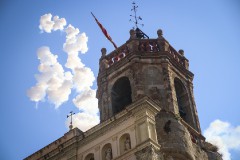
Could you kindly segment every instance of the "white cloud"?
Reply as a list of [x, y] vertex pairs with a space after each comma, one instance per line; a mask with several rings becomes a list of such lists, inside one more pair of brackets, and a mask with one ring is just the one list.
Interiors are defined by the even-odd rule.
[[89, 89], [84, 91], [75, 98], [73, 100], [73, 104], [74, 102], [75, 106], [79, 108], [79, 110], [80, 110], [88, 114], [90, 114], [94, 115], [98, 113], [98, 101], [96, 97], [96, 90]]
[[240, 126], [235, 126], [237, 127], [232, 126], [230, 123], [221, 121], [222, 120], [214, 120], [210, 125], [204, 132], [204, 136], [205, 136], [207, 141], [218, 146], [219, 150], [219, 154], [220, 152], [223, 156], [223, 160], [231, 160], [231, 157], [230, 150], [240, 150]]
[[66, 34], [66, 39], [70, 40], [75, 38], [79, 33], [80, 32], [79, 29], [74, 27], [70, 24], [69, 24], [67, 28], [66, 27], [65, 31], [67, 35]]
[[87, 90], [92, 86], [95, 79], [94, 75], [90, 68], [84, 67], [82, 68], [76, 68], [74, 71], [73, 79], [74, 85], [74, 86], [77, 90], [79, 92], [86, 90]]
[[47, 88], [46, 84], [42, 83], [44, 84], [39, 83], [35, 86], [30, 88], [27, 92], [27, 94], [31, 101], [33, 101], [37, 102], [43, 100], [44, 100], [44, 98], [46, 94], [46, 88]]
[[65, 18], [59, 18], [58, 16], [54, 16], [52, 20], [52, 14], [48, 13], [49, 14], [46, 14], [42, 16], [41, 16], [40, 20], [40, 24], [39, 26], [40, 30], [44, 31], [48, 33], [51, 33], [52, 30], [56, 31], [57, 30], [63, 30], [67, 23], [66, 22]]
[[97, 124], [99, 123], [99, 117], [97, 116], [98, 110], [98, 101], [96, 98], [96, 91], [91, 89], [92, 86], [95, 79], [94, 75], [91, 69], [85, 66], [79, 57], [79, 53], [85, 54], [88, 50], [87, 44], [88, 40], [88, 38], [85, 33], [80, 33], [79, 29], [71, 25], [67, 25], [69, 26], [65, 29], [66, 35], [66, 40], [63, 46], [63, 50], [68, 54], [67, 63], [66, 61], [65, 67], [66, 67], [72, 70], [73, 76], [72, 80], [74, 89], [78, 92], [78, 95], [73, 100], [74, 105], [82, 112], [75, 115], [74, 114], [73, 122], [73, 126], [75, 123], [75, 126], [79, 128], [83, 131], [85, 131]]
[[41, 15], [40, 21], [40, 25], [39, 26], [40, 30], [42, 30], [48, 33], [50, 33], [54, 24], [54, 22], [50, 19], [52, 19], [52, 15], [50, 14], [46, 14], [42, 16]]
[[[68, 100], [71, 93], [72, 89], [74, 89], [78, 95], [72, 100], [74, 104], [79, 110], [81, 113], [74, 115], [73, 122], [79, 128], [84, 131], [99, 123], [98, 110], [98, 102], [96, 98], [96, 90], [91, 89], [92, 86], [95, 79], [94, 75], [91, 69], [85, 66], [85, 64], [80, 60], [79, 54], [85, 54], [88, 50], [87, 41], [88, 43], [88, 38], [84, 32], [80, 33], [79, 29], [74, 27], [70, 24], [65, 28], [64, 28], [67, 24], [65, 18], [59, 18], [57, 15], [52, 18], [52, 14], [48, 13], [40, 17], [40, 24], [39, 26], [40, 30], [50, 33], [57, 30], [63, 30], [66, 34], [66, 39], [63, 45], [63, 49], [67, 54], [67, 59], [65, 67], [71, 70], [66, 72], [62, 65], [57, 61], [58, 56], [51, 53], [49, 47], [42, 47], [38, 49], [37, 54], [40, 63], [38, 67], [40, 74], [34, 75], [37, 81], [36, 85], [32, 87], [27, 91], [27, 95], [29, 96], [30, 100], [37, 102], [42, 101], [47, 97], [48, 102], [53, 103], [56, 108]], [[67, 120], [68, 124], [70, 122]]]
[[[98, 116], [97, 115], [93, 115], [82, 112], [80, 113], [76, 113], [78, 114], [73, 115], [73, 125], [74, 129], [76, 127], [80, 129], [85, 132], [86, 131], [96, 125], [99, 124], [100, 121]], [[66, 122], [66, 125], [69, 126], [70, 121], [69, 118]]]
[[69, 100], [68, 99], [68, 98], [71, 92], [72, 85], [71, 81], [67, 80], [63, 81], [65, 82], [62, 82], [61, 86], [53, 88], [54, 89], [48, 89], [47, 92], [49, 101], [53, 103], [53, 105], [54, 103], [56, 108], [57, 108], [63, 103]]
[[37, 53], [38, 59], [39, 59], [41, 64], [49, 65], [53, 65], [57, 63], [57, 57], [58, 59], [57, 55], [53, 55], [50, 51], [51, 50], [47, 47], [42, 47], [38, 49]]
[[66, 67], [70, 69], [75, 70], [77, 68], [83, 68], [85, 66], [81, 61], [81, 60], [78, 55], [79, 54], [70, 54], [69, 56], [68, 54], [67, 63], [65, 64], [65, 68]]
[[85, 53], [88, 51], [87, 42], [88, 42], [88, 38], [85, 33], [80, 33], [78, 28], [74, 28], [72, 25], [68, 25], [68, 26], [65, 30], [67, 35], [66, 36], [66, 41], [63, 46], [64, 51], [70, 55], [71, 54], [75, 54], [80, 52], [84, 54]]
[[27, 94], [32, 101], [38, 102], [44, 100], [44, 99], [46, 95], [48, 96], [48, 100], [52, 103], [57, 107], [58, 107], [63, 103], [67, 101], [69, 96], [71, 92], [72, 84], [72, 76], [70, 72], [64, 72], [64, 70], [62, 66], [57, 60], [57, 56], [51, 53], [50, 48], [45, 46], [40, 48], [39, 48], [37, 52], [38, 58], [40, 60], [40, 64], [38, 68], [40, 74], [35, 75], [37, 82], [36, 86], [30, 88], [27, 92]]
[[54, 31], [59, 30], [63, 30], [65, 25], [67, 24], [65, 18], [59, 18], [59, 16], [54, 16], [53, 19], [54, 23], [53, 28]]

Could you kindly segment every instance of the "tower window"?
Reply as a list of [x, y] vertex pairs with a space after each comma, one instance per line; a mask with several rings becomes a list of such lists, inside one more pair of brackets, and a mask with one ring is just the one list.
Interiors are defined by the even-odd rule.
[[183, 120], [187, 122], [188, 121], [187, 118], [188, 120], [187, 116], [188, 118], [187, 112], [187, 108], [189, 105], [189, 100], [188, 95], [185, 88], [184, 87], [182, 83], [179, 79], [175, 79], [174, 82], [176, 95], [177, 101], [179, 112], [180, 115]]
[[123, 110], [128, 105], [132, 103], [131, 93], [132, 95], [131, 89], [130, 82], [128, 78], [127, 77], [123, 77], [119, 79], [118, 79], [113, 86], [111, 93], [112, 105], [112, 107], [113, 115]]

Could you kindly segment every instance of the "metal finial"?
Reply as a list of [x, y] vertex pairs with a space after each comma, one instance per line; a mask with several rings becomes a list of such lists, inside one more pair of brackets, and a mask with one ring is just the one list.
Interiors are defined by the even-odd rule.
[[133, 11], [134, 15], [130, 15], [131, 19], [129, 21], [133, 22], [135, 24], [135, 28], [134, 26], [133, 29], [138, 28], [138, 25], [144, 26], [144, 24], [138, 22], [142, 20], [143, 19], [139, 16], [137, 16], [137, 12], [136, 14], [137, 10], [138, 7], [134, 1], [133, 0], [132, 6], [133, 4], [131, 11]]
[[70, 131], [73, 127], [72, 122], [72, 116], [76, 113], [72, 113], [74, 112], [72, 111], [71, 110], [69, 115], [67, 115], [67, 118], [71, 117], [71, 119], [69, 127]]

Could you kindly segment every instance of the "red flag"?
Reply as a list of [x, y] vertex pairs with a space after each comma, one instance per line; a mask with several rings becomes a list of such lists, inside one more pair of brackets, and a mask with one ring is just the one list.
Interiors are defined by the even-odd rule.
[[109, 34], [108, 34], [106, 30], [102, 25], [97, 19], [92, 12], [91, 13], [95, 20], [98, 25], [107, 39], [112, 43], [116, 50], [117, 50], [118, 47], [117, 46], [113, 41]]

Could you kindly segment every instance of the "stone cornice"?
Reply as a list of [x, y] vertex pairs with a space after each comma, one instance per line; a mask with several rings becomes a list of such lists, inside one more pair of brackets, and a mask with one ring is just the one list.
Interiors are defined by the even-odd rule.
[[117, 127], [122, 123], [131, 117], [135, 116], [138, 112], [144, 110], [142, 109], [146, 109], [156, 113], [160, 111], [161, 108], [156, 104], [153, 100], [146, 96], [139, 100], [134, 102], [128, 106], [127, 105], [126, 109], [105, 121], [83, 133], [82, 131], [76, 128], [73, 129], [66, 133], [60, 138], [48, 145], [31, 155], [26, 158], [25, 159], [25, 160], [36, 159], [43, 159], [41, 158], [53, 159], [58, 157], [64, 154], [68, 151], [75, 148], [79, 147], [94, 140], [96, 138]]
[[84, 133], [84, 139], [80, 140], [78, 145], [80, 146], [94, 140], [96, 138], [115, 128], [116, 128], [122, 123], [131, 117], [137, 115], [135, 114], [147, 107], [147, 109], [153, 112], [159, 112], [161, 108], [152, 100], [148, 97], [147, 96], [133, 103], [126, 107], [126, 109], [112, 117], [98, 125], [90, 129]]
[[75, 141], [76, 137], [82, 137], [83, 132], [77, 128], [75, 128], [65, 133], [64, 136], [63, 136], [46, 146], [29, 156], [24, 159], [25, 160], [29, 160], [33, 158], [36, 159], [40, 159], [40, 158], [45, 156], [50, 157], [51, 155], [55, 155], [55, 154], [59, 153], [59, 151], [63, 150], [63, 149], [74, 141]]
[[[98, 74], [98, 80], [99, 80], [107, 75], [113, 74], [111, 73], [117, 74], [116, 70], [117, 71], [120, 68], [124, 68], [124, 70], [125, 70], [130, 67], [131, 63], [139, 63], [148, 64], [150, 63], [146, 63], [139, 61], [142, 59], [156, 59], [154, 60], [165, 58], [166, 60], [167, 58], [171, 65], [172, 65], [180, 71], [181, 71], [181, 73], [188, 76], [189, 77], [193, 77], [194, 75], [193, 73], [179, 64], [175, 59], [170, 56], [168, 51], [163, 51], [153, 52], [147, 53], [149, 52], [139, 52], [133, 51], [135, 52], [131, 52], [122, 60], [108, 68], [104, 71]], [[161, 61], [160, 63], [156, 63], [156, 61], [151, 63], [152, 64], [161, 64]]]

